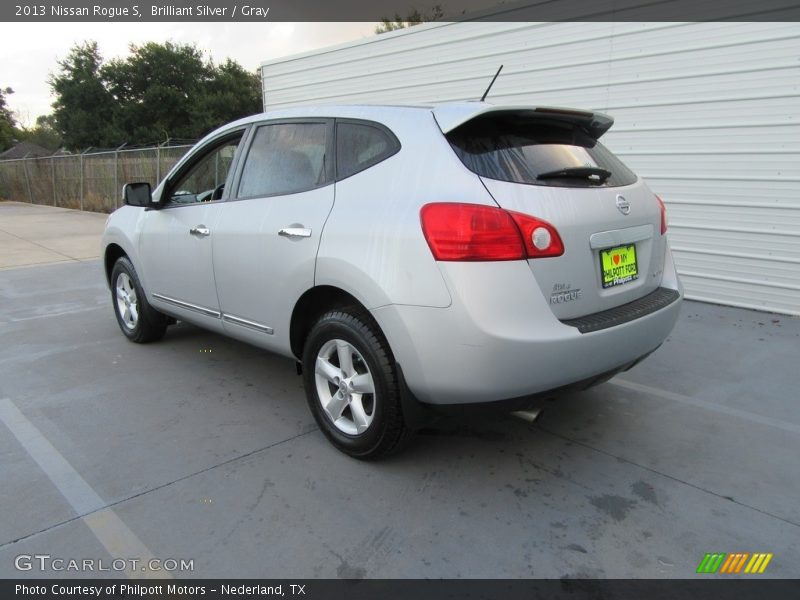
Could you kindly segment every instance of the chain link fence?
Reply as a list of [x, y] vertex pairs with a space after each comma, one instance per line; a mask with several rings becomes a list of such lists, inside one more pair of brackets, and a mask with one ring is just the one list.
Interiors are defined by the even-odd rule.
[[129, 149], [123, 147], [117, 150], [0, 161], [0, 198], [23, 202], [105, 213], [110, 213], [121, 205], [121, 187], [125, 182], [146, 181], [154, 188], [179, 159], [191, 148], [193, 144], [181, 144]]

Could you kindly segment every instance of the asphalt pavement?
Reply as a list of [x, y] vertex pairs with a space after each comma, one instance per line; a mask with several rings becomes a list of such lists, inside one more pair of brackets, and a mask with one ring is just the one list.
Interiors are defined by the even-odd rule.
[[[0, 204], [0, 257], [29, 238], [55, 255], [30, 267], [23, 257], [0, 272], [0, 577], [84, 577], [93, 573], [27, 566], [37, 554], [67, 561], [127, 559], [124, 575], [147, 576], [131, 558], [189, 563], [168, 573], [175, 577], [388, 578], [526, 578], [531, 577], [692, 578], [706, 552], [766, 552], [774, 557], [762, 577], [797, 577], [800, 560], [800, 414], [797, 391], [800, 319], [685, 301], [678, 325], [663, 347], [639, 366], [594, 389], [550, 403], [533, 425], [507, 415], [444, 419], [420, 433], [404, 452], [381, 462], [360, 462], [338, 453], [326, 441], [311, 417], [292, 361], [185, 324], [171, 327], [163, 341], [148, 345], [131, 344], [119, 332], [97, 254], [97, 215], [61, 216], [87, 229], [86, 238], [66, 244], [40, 223], [60, 229], [59, 219], [20, 205]], [[33, 230], [25, 229], [23, 210], [33, 210]], [[113, 570], [95, 572], [100, 577], [121, 575]]]

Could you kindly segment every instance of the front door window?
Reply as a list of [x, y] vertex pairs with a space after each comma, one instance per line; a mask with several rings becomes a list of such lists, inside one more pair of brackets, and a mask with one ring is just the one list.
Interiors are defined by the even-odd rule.
[[236, 150], [241, 140], [242, 133], [234, 138], [229, 139], [206, 154], [183, 174], [179, 178], [175, 183], [170, 186], [168, 201], [169, 205], [176, 204], [180, 205], [221, 200]]

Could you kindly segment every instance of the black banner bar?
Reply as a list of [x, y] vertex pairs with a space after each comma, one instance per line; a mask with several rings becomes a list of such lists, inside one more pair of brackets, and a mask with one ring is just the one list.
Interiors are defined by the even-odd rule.
[[175, 0], [35, 0], [28, 1], [12, 0], [0, 3], [0, 21], [9, 22], [346, 22], [379, 22], [383, 17], [393, 18], [395, 14], [405, 15], [415, 8], [425, 15], [438, 5], [445, 11], [442, 21], [532, 22], [577, 21], [611, 22], [616, 21], [800, 21], [800, 4], [795, 0], [653, 0], [534, 0], [511, 2], [496, 0]]
[[80, 599], [121, 600], [195, 599], [216, 600], [235, 598], [291, 598], [297, 600], [445, 600], [534, 600], [540, 598], [574, 600], [594, 599], [615, 600], [691, 600], [697, 598], [723, 598], [727, 600], [771, 600], [796, 599], [800, 590], [800, 580], [745, 579], [738, 577], [705, 576], [694, 580], [569, 580], [290, 580], [69, 580], [0, 580], [0, 595], [3, 599], [76, 600]]

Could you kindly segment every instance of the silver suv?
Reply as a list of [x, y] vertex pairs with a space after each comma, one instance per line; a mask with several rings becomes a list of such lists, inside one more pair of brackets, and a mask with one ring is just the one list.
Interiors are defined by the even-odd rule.
[[325, 436], [340, 450], [360, 458], [378, 457], [397, 448], [430, 412], [484, 405], [511, 411], [568, 390], [584, 389], [629, 368], [658, 347], [674, 327], [682, 295], [666, 237], [667, 223], [664, 205], [635, 174], [598, 141], [614, 122], [606, 115], [567, 109], [493, 106], [482, 101], [434, 106], [356, 106], [296, 108], [257, 115], [220, 128], [195, 145], [153, 192], [145, 182], [124, 187], [125, 205], [110, 216], [103, 239], [104, 264], [120, 329], [133, 342], [157, 341], [176, 320], [186, 321], [298, 360], [311, 410]]

